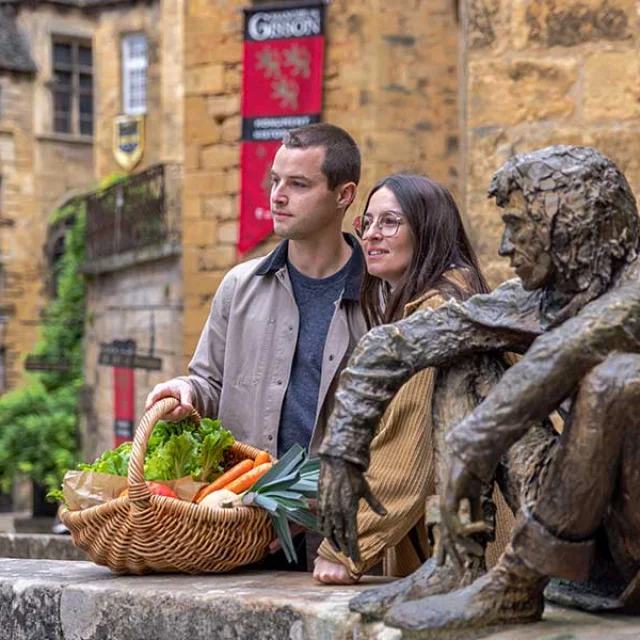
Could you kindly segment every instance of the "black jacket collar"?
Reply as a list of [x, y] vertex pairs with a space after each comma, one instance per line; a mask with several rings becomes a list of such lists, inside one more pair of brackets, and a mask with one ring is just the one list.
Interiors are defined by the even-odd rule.
[[[365, 264], [364, 259], [364, 255], [356, 238], [350, 234], [344, 233], [343, 235], [348, 244], [352, 247], [353, 252], [349, 262], [349, 268], [347, 274], [343, 299], [358, 301], [360, 297], [360, 291]], [[262, 276], [275, 273], [286, 266], [288, 253], [288, 240], [283, 240], [278, 245], [259, 265], [256, 275]]]

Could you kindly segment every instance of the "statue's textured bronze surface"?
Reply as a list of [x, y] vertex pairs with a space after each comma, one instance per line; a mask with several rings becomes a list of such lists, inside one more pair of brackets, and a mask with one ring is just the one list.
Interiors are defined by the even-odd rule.
[[[556, 146], [513, 157], [495, 175], [489, 192], [503, 210], [505, 229], [499, 253], [510, 258], [519, 278], [461, 304], [451, 302], [436, 310], [417, 313], [393, 325], [376, 328], [362, 339], [341, 379], [336, 406], [323, 447], [320, 502], [322, 527], [346, 553], [355, 554], [355, 513], [369, 459], [369, 444], [380, 416], [398, 388], [420, 368], [446, 367], [471, 354], [499, 349], [525, 354], [505, 374], [480, 405], [446, 435], [452, 458], [442, 502], [443, 542], [451, 547], [462, 546], [475, 523], [462, 525], [459, 514], [460, 502], [468, 498], [472, 519], [481, 520], [483, 487], [496, 476], [510, 505], [520, 510], [511, 541], [496, 567], [465, 588], [440, 596], [400, 598], [385, 616], [385, 622], [426, 636], [538, 619], [543, 611], [543, 591], [550, 576], [563, 578], [576, 589], [555, 589], [566, 603], [583, 604], [581, 585], [597, 592], [599, 587], [586, 579], [604, 578], [605, 607], [637, 608], [640, 598], [640, 262], [637, 258], [638, 216], [635, 200], [624, 177], [612, 162], [588, 147]], [[350, 482], [334, 482], [330, 471], [335, 464], [350, 467]], [[554, 410], [566, 419], [560, 437], [545, 422]], [[610, 558], [609, 569], [593, 571], [593, 555]], [[612, 594], [614, 583], [624, 590]]]

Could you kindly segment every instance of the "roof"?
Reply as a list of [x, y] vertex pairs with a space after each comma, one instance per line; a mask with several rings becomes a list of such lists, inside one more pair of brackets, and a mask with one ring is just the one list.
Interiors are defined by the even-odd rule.
[[28, 42], [26, 38], [21, 32], [13, 17], [0, 10], [0, 69], [9, 70], [26, 73], [33, 73], [38, 69], [32, 59]]

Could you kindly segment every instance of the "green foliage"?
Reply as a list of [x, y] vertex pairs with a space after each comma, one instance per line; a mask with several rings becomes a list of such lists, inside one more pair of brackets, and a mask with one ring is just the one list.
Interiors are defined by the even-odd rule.
[[197, 480], [207, 482], [222, 471], [221, 463], [223, 462], [224, 451], [234, 443], [233, 434], [222, 428], [219, 420], [212, 420], [204, 418], [199, 429], [194, 420], [189, 419], [174, 423], [160, 421], [155, 427], [148, 444], [145, 460], [145, 479], [150, 480], [167, 480], [176, 479], [190, 475]]
[[75, 465], [77, 456], [78, 396], [82, 380], [82, 343], [85, 307], [84, 282], [81, 270], [84, 259], [84, 233], [85, 225], [84, 202], [78, 199], [60, 210], [54, 217], [59, 219], [73, 214], [75, 222], [66, 237], [65, 252], [59, 263], [58, 297], [50, 303], [45, 313], [45, 322], [34, 353], [54, 362], [64, 361], [70, 364], [67, 371], [37, 372], [30, 376], [28, 386], [11, 391], [0, 397], [0, 489], [9, 491], [16, 471], [24, 473], [34, 482], [51, 488], [58, 487], [66, 470]]

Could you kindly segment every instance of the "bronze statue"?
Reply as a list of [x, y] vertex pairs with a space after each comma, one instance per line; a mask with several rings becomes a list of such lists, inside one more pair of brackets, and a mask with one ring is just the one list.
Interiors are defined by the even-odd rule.
[[[467, 537], [482, 529], [481, 502], [483, 484], [496, 477], [510, 505], [520, 507], [510, 544], [494, 568], [468, 586], [440, 596], [416, 587], [391, 600], [385, 623], [425, 635], [539, 620], [543, 610], [543, 592], [551, 576], [569, 580], [554, 587], [555, 599], [580, 606], [637, 609], [640, 599], [640, 263], [638, 259], [638, 210], [627, 181], [614, 164], [591, 147], [555, 146], [513, 157], [494, 176], [489, 193], [503, 210], [505, 228], [499, 253], [509, 257], [519, 278], [461, 304], [452, 303], [370, 331], [360, 342], [341, 378], [334, 412], [322, 450], [320, 503], [322, 531], [344, 552], [356, 557], [355, 517], [357, 502], [369, 494], [364, 475], [368, 462], [368, 445], [382, 412], [395, 392], [416, 371], [430, 366], [445, 367], [466, 355], [498, 349], [525, 354], [503, 376], [479, 406], [445, 437], [452, 453], [447, 485], [441, 500], [442, 530], [438, 556], [474, 551]], [[565, 418], [562, 435], [542, 426], [554, 410]], [[471, 523], [462, 521], [459, 507], [468, 501]]]

